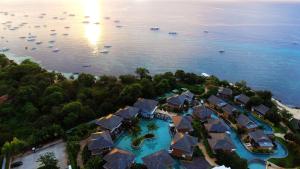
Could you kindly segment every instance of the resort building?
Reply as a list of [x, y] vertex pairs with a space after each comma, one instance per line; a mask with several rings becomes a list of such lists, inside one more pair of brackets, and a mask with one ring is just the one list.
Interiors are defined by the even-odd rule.
[[229, 127], [223, 120], [217, 119], [209, 119], [204, 125], [206, 129], [209, 133], [222, 133], [229, 132]]
[[272, 150], [274, 146], [272, 140], [265, 134], [263, 130], [258, 130], [248, 133], [249, 138], [252, 146], [259, 149], [265, 149]]
[[117, 136], [122, 132], [121, 127], [123, 119], [124, 118], [111, 114], [109, 115], [108, 115], [99, 119], [97, 119], [95, 123], [100, 127], [100, 130], [105, 130], [109, 131], [110, 134], [113, 138]]
[[192, 113], [193, 118], [200, 120], [202, 122], [204, 122], [211, 118], [211, 116], [214, 112], [210, 109], [205, 106], [195, 106], [193, 109], [193, 115]]
[[88, 148], [91, 152], [92, 155], [103, 155], [105, 153], [109, 152], [114, 145], [114, 142], [113, 142], [111, 137], [108, 131], [101, 131], [103, 132], [99, 132], [91, 134], [90, 140], [88, 142]]
[[220, 87], [218, 91], [218, 96], [220, 96], [222, 98], [231, 98], [233, 93], [233, 92], [230, 88]]
[[132, 165], [134, 163], [135, 155], [130, 152], [123, 150], [115, 148], [113, 150], [106, 155], [105, 155], [103, 159], [107, 162], [103, 165], [103, 168], [106, 169], [129, 169]]
[[191, 122], [192, 122], [192, 118], [188, 116], [173, 116], [172, 118], [175, 128], [176, 132], [189, 133], [193, 131], [193, 128]]
[[157, 108], [158, 102], [154, 100], [140, 98], [134, 103], [134, 107], [138, 108], [140, 111], [140, 113], [143, 117], [148, 118], [153, 118], [154, 116], [154, 114]]
[[263, 116], [270, 111], [270, 108], [262, 104], [261, 105], [254, 107], [252, 107], [252, 112], [253, 112], [260, 116]]
[[252, 131], [258, 128], [258, 125], [247, 117], [246, 115], [242, 114], [240, 114], [236, 119], [238, 127], [245, 129], [248, 131]]
[[170, 150], [171, 154], [176, 157], [191, 160], [193, 156], [194, 148], [197, 146], [198, 140], [196, 137], [191, 136], [187, 134], [180, 133], [176, 133], [171, 143]]
[[129, 122], [131, 122], [132, 119], [138, 116], [139, 112], [139, 109], [135, 107], [129, 106], [126, 107], [122, 109], [119, 109], [118, 111], [114, 113], [117, 116], [122, 117], [124, 121]]
[[174, 159], [170, 156], [166, 150], [161, 150], [159, 151], [142, 158], [145, 166], [146, 164], [147, 169], [170, 169], [174, 167], [176, 163]]
[[234, 145], [232, 141], [227, 133], [211, 133], [209, 134], [211, 138], [208, 138], [208, 142], [213, 152], [215, 153], [216, 150], [221, 150], [229, 152], [235, 151], [236, 147]]
[[244, 94], [239, 94], [241, 95], [238, 95], [234, 97], [234, 101], [244, 107], [244, 106], [248, 105], [247, 104], [250, 100], [250, 98]]
[[221, 99], [214, 95], [211, 95], [208, 99], [208, 104], [209, 102], [210, 106], [216, 109], [220, 109], [226, 105], [227, 103]]
[[170, 109], [175, 110], [181, 110], [185, 108], [183, 107], [186, 107], [192, 104], [194, 98], [194, 94], [189, 91], [187, 91], [183, 92], [183, 93], [179, 95], [175, 95], [167, 99], [167, 105]]
[[204, 157], [196, 157], [195, 159], [194, 157], [192, 161], [181, 161], [181, 168], [184, 169], [211, 169], [212, 167], [206, 160]]
[[233, 116], [234, 114], [238, 112], [238, 110], [236, 108], [229, 104], [228, 104], [222, 108], [223, 114], [222, 114], [224, 118], [227, 118], [227, 120], [229, 116]]

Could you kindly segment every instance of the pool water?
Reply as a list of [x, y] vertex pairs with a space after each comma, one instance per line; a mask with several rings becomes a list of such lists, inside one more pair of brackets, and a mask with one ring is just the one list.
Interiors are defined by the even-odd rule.
[[165, 121], [157, 119], [150, 120], [146, 120], [143, 119], [140, 121], [140, 125], [142, 130], [140, 135], [143, 135], [148, 133], [147, 125], [152, 122], [154, 122], [158, 127], [158, 129], [152, 132], [154, 133], [156, 138], [152, 140], [146, 140], [141, 144], [141, 148], [138, 150], [133, 149], [131, 146], [132, 138], [134, 138], [127, 133], [126, 133], [122, 136], [116, 141], [116, 147], [120, 148], [121, 149], [129, 151], [135, 154], [136, 157], [135, 160], [138, 163], [143, 163], [142, 158], [148, 155], [156, 152], [163, 149], [168, 150], [170, 146], [171, 142], [171, 136], [169, 132], [169, 123]]
[[249, 169], [266, 169], [266, 166], [264, 164], [257, 162], [252, 162], [254, 163], [249, 163], [248, 166]]

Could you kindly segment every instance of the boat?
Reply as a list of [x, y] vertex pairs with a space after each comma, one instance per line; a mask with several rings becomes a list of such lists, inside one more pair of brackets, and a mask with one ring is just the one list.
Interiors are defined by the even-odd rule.
[[93, 23], [97, 25], [101, 23], [98, 22]]
[[49, 43], [55, 43], [55, 40], [51, 40], [49, 41], [47, 42]]
[[49, 31], [54, 32], [57, 31], [53, 29]]
[[91, 23], [88, 21], [83, 21], [82, 23], [87, 24]]
[[109, 17], [104, 17], [104, 19], [109, 20], [111, 18]]
[[53, 48], [54, 46], [53, 45], [49, 45], [48, 48]]
[[55, 20], [59, 18], [57, 17], [53, 17], [54, 20], [55, 18]]
[[64, 33], [63, 36], [68, 36], [70, 34]]
[[120, 23], [120, 21], [118, 20], [113, 21], [116, 23]]
[[9, 48], [5, 47], [4, 48], [0, 48], [0, 52], [6, 52], [10, 50]]
[[27, 40], [28, 42], [32, 42], [36, 40], [33, 38], [28, 37]]
[[210, 33], [206, 30], [202, 32], [206, 33]]
[[55, 33], [51, 33], [53, 34], [49, 34], [52, 36], [58, 35]]
[[169, 32], [169, 35], [177, 35], [179, 33], [175, 32]]
[[100, 53], [103, 54], [108, 54], [110, 52], [107, 50], [101, 50]]
[[31, 47], [31, 51], [33, 51], [37, 49], [38, 48], [33, 47], [32, 49]]
[[18, 38], [22, 39], [25, 39], [27, 37], [22, 36]]
[[54, 53], [61, 51], [57, 48], [53, 49], [55, 50], [51, 50], [54, 52], [56, 52]]
[[91, 65], [83, 65], [82, 67], [86, 68], [91, 67]]
[[221, 54], [226, 52], [224, 50], [220, 50], [219, 53], [221, 53]]
[[68, 29], [71, 27], [67, 26], [63, 28]]
[[37, 44], [35, 45], [38, 45], [43, 44], [41, 43], [43, 42], [39, 41], [35, 43]]
[[161, 29], [158, 27], [151, 27], [150, 30], [153, 31], [157, 31]]
[[76, 15], [74, 14], [69, 14], [70, 17], [74, 17]]
[[90, 16], [86, 16], [83, 18], [90, 18]]
[[118, 28], [122, 28], [124, 26], [120, 25], [115, 26]]
[[111, 48], [113, 46], [109, 45], [105, 45], [104, 48]]

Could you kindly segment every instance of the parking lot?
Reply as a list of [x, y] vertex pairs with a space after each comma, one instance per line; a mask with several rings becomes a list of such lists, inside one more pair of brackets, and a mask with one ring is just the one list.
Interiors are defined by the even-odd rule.
[[34, 153], [28, 153], [22, 156], [15, 159], [14, 160], [13, 162], [22, 161], [23, 163], [23, 165], [19, 167], [13, 168], [16, 169], [34, 169], [38, 168], [39, 164], [39, 163], [36, 162], [40, 156], [48, 152], [53, 152], [58, 160], [58, 166], [62, 169], [66, 169], [68, 168], [67, 161], [66, 149], [66, 145], [64, 142], [60, 141], [53, 143], [45, 146]]

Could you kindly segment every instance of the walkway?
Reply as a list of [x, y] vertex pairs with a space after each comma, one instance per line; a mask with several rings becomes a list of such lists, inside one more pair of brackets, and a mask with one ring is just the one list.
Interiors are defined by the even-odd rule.
[[6, 161], [6, 157], [4, 157], [2, 163], [2, 169], [5, 169]]
[[82, 154], [82, 152], [85, 146], [87, 145], [90, 138], [91, 137], [89, 137], [81, 141], [80, 142], [80, 150], [78, 154], [77, 155], [77, 164], [80, 168], [84, 168], [84, 167], [81, 154]]
[[283, 168], [278, 166], [268, 161], [267, 161], [266, 165], [266, 169], [285, 169]]
[[210, 157], [207, 152], [205, 147], [202, 142], [197, 144], [199, 145], [198, 146], [201, 151], [202, 151], [205, 158], [211, 166], [218, 166], [215, 161], [216, 159]]

